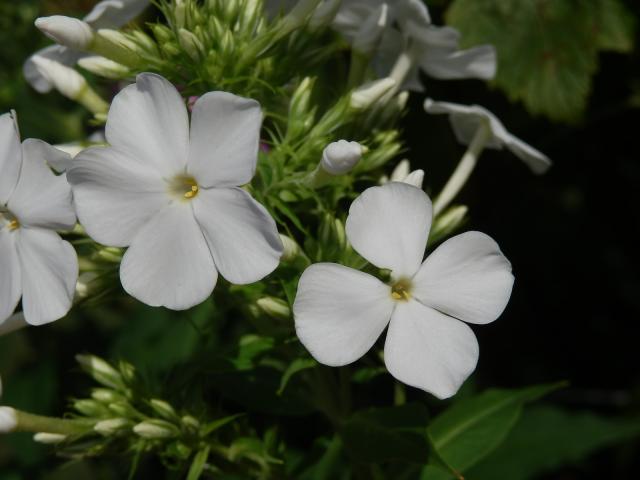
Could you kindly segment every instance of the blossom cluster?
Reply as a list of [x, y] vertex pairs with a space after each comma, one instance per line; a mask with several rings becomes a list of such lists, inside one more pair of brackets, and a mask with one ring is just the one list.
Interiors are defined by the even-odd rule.
[[[141, 34], [128, 37], [114, 29], [141, 13], [148, 1], [101, 1], [84, 20], [58, 16], [38, 19], [35, 25], [58, 44], [32, 55], [23, 68], [27, 79], [40, 93], [54, 89], [86, 106], [104, 124], [104, 138], [70, 153], [37, 139], [20, 140], [16, 113], [0, 116], [0, 330], [21, 321], [38, 326], [64, 317], [84, 293], [77, 252], [67, 239], [86, 235], [118, 264], [121, 285], [128, 294], [147, 305], [186, 310], [210, 298], [220, 276], [233, 285], [255, 284], [274, 272], [282, 261], [300, 254], [304, 239], [293, 240], [273, 209], [276, 195], [253, 178], [278, 154], [260, 151], [271, 101], [218, 90], [185, 96], [183, 87], [143, 66], [145, 57], [158, 49]], [[357, 268], [323, 259], [308, 266], [301, 274], [292, 307], [296, 336], [318, 362], [332, 366], [348, 365], [367, 353], [387, 328], [383, 362], [397, 380], [444, 398], [454, 395], [477, 366], [479, 347], [469, 324], [487, 324], [500, 316], [508, 303], [514, 279], [510, 263], [492, 238], [473, 230], [447, 239], [424, 259], [428, 239], [447, 237], [460, 224], [461, 216], [449, 206], [469, 177], [483, 148], [509, 149], [537, 174], [547, 170], [550, 159], [512, 135], [486, 108], [427, 100], [423, 106], [428, 114], [448, 114], [457, 140], [468, 148], [460, 164], [433, 203], [422, 188], [425, 174], [402, 161], [390, 177], [385, 177], [353, 199], [344, 227], [343, 243], [364, 259]], [[285, 35], [297, 29], [329, 29], [351, 47], [350, 87], [344, 105], [322, 118], [321, 153], [311, 141], [286, 160], [291, 167], [284, 180], [307, 196], [322, 195], [323, 189], [353, 175], [376, 155], [375, 142], [348, 141], [330, 133], [342, 114], [382, 122], [404, 108], [408, 90], [422, 91], [421, 73], [440, 79], [493, 78], [496, 70], [496, 51], [488, 44], [461, 50], [458, 31], [433, 24], [425, 4], [418, 0], [302, 0], [298, 2], [269, 1], [245, 3], [261, 11], [235, 14], [264, 15], [273, 30], [254, 28], [257, 60]], [[205, 62], [208, 36], [196, 23], [195, 2], [175, 1], [172, 19], [181, 50], [191, 62]], [[298, 124], [303, 139], [314, 126], [306, 117], [312, 81], [304, 80], [291, 98], [289, 138]], [[131, 79], [143, 62], [141, 72], [109, 102], [100, 99], [74, 65], [108, 78]]]

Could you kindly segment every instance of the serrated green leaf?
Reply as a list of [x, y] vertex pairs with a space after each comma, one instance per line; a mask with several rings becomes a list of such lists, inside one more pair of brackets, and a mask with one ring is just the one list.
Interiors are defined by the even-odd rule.
[[459, 472], [464, 472], [495, 449], [501, 443], [518, 420], [524, 404], [537, 399], [559, 388], [564, 384], [555, 384], [534, 386], [518, 390], [489, 390], [481, 394], [456, 403], [436, 418], [427, 429], [431, 443], [438, 453], [440, 462], [444, 462], [452, 469]]
[[554, 120], [571, 121], [579, 118], [584, 110], [591, 89], [592, 77], [598, 66], [598, 50], [605, 49], [627, 51], [631, 48], [633, 40], [633, 24], [619, 0], [595, 0], [588, 2], [573, 0], [455, 0], [446, 14], [448, 23], [462, 31], [464, 46], [488, 43], [494, 45], [498, 53], [498, 69], [495, 82], [513, 100], [523, 101], [528, 110], [535, 114], [543, 114]]
[[500, 447], [468, 473], [468, 477], [477, 480], [493, 480], [497, 478], [503, 478], [511, 480], [527, 480], [535, 478], [558, 467], [577, 463], [596, 451], [640, 436], [640, 417], [626, 418], [608, 418], [589, 413], [570, 413], [552, 406], [542, 406], [526, 409], [521, 419]]
[[187, 480], [198, 480], [202, 474], [210, 453], [210, 447], [208, 446], [197, 452], [191, 465], [190, 469], [188, 473]]

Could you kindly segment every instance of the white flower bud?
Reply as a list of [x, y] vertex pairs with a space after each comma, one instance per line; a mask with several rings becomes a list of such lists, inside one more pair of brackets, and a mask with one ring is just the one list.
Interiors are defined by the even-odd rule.
[[56, 15], [54, 16], [37, 18], [34, 25], [47, 36], [57, 43], [71, 48], [77, 50], [86, 50], [94, 39], [95, 33], [89, 24], [81, 20], [70, 17]]
[[350, 104], [352, 108], [359, 110], [363, 110], [368, 108], [383, 97], [383, 96], [394, 88], [396, 84], [395, 80], [389, 77], [369, 82], [357, 88], [351, 95]]
[[4, 433], [8, 433], [14, 431], [18, 424], [16, 412], [13, 408], [9, 407], [0, 407], [0, 434]]
[[96, 75], [109, 79], [120, 79], [127, 76], [129, 73], [129, 69], [123, 65], [101, 56], [90, 56], [79, 59], [78, 64], [84, 69]]
[[177, 428], [173, 425], [167, 422], [159, 420], [150, 420], [139, 423], [132, 430], [140, 437], [148, 439], [161, 439], [172, 438], [177, 435]]
[[297, 242], [291, 238], [285, 235], [280, 234], [280, 239], [283, 245], [283, 253], [281, 257], [281, 261], [291, 261], [295, 259], [300, 253], [301, 249]]
[[280, 299], [272, 297], [264, 297], [257, 300], [256, 302], [259, 308], [268, 315], [277, 319], [289, 319], [291, 316], [291, 311], [289, 306], [287, 303]]
[[98, 357], [90, 355], [77, 355], [76, 360], [84, 370], [98, 382], [106, 386], [114, 388], [121, 388], [123, 381], [121, 374], [105, 361]]
[[34, 435], [33, 440], [38, 443], [49, 445], [54, 445], [63, 442], [67, 439], [67, 435], [58, 434], [43, 432], [39, 432]]
[[408, 184], [412, 185], [418, 188], [422, 189], [424, 178], [424, 172], [421, 168], [412, 172], [403, 179], [402, 182]]
[[167, 402], [163, 400], [157, 399], [150, 399], [150, 405], [156, 413], [164, 418], [171, 420], [178, 418], [175, 409]]
[[126, 428], [130, 427], [130, 420], [123, 418], [115, 418], [98, 422], [94, 427], [94, 431], [106, 437], [111, 436]]
[[88, 87], [87, 83], [84, 77], [75, 70], [60, 63], [42, 56], [34, 56], [32, 60], [41, 75], [47, 79], [61, 94], [73, 100], [77, 100]]
[[321, 167], [327, 172], [332, 175], [340, 175], [348, 172], [353, 169], [356, 164], [360, 161], [363, 151], [362, 146], [356, 142], [351, 142], [344, 140], [331, 143], [324, 149], [321, 162]]
[[368, 56], [372, 55], [375, 51], [382, 37], [382, 35], [387, 25], [387, 16], [388, 8], [386, 3], [383, 3], [369, 15], [361, 26], [353, 41], [353, 50], [363, 55]]

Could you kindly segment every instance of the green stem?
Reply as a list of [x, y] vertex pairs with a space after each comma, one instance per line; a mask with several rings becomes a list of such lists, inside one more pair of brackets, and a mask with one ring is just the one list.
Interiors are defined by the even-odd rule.
[[352, 89], [362, 84], [366, 73], [370, 58], [370, 57], [354, 50], [352, 50], [351, 59], [347, 87], [348, 89]]
[[96, 422], [91, 420], [68, 420], [59, 418], [42, 416], [36, 415], [21, 411], [16, 410], [17, 427], [14, 431], [23, 432], [32, 432], [37, 433], [42, 432], [66, 435], [77, 435], [86, 433], [92, 430]]
[[451, 202], [457, 195], [466, 183], [474, 169], [477, 163], [479, 157], [491, 136], [491, 130], [488, 122], [483, 122], [479, 126], [469, 146], [452, 175], [434, 202], [433, 210], [434, 216], [440, 214]]

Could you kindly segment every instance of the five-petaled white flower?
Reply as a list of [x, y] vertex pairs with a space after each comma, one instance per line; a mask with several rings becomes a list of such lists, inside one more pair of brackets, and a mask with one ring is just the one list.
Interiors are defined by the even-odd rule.
[[433, 114], [448, 114], [451, 125], [459, 142], [465, 145], [469, 145], [480, 126], [485, 125], [490, 129], [489, 137], [484, 147], [492, 149], [499, 149], [506, 148], [523, 161], [534, 173], [539, 174], [546, 172], [551, 165], [551, 160], [545, 155], [513, 135], [509, 132], [495, 115], [483, 107], [476, 105], [464, 105], [446, 102], [438, 102], [426, 98], [424, 105], [426, 112]]
[[73, 189], [78, 216], [89, 235], [96, 241], [109, 246], [128, 247], [120, 267], [120, 279], [125, 290], [134, 297], [152, 306], [165, 306], [172, 309], [186, 309], [204, 301], [213, 291], [218, 273], [234, 284], [246, 284], [260, 280], [277, 267], [283, 249], [275, 223], [265, 208], [240, 187], [252, 179], [256, 169], [262, 113], [258, 102], [223, 92], [211, 92], [200, 97], [194, 105], [190, 126], [185, 102], [172, 84], [156, 74], [140, 74], [135, 83], [123, 89], [113, 100], [106, 125], [106, 139], [110, 146], [89, 148], [77, 156], [67, 174]]
[[28, 324], [39, 325], [54, 321], [66, 315], [71, 306], [78, 273], [78, 262], [75, 250], [69, 243], [61, 239], [55, 231], [72, 229], [76, 222], [70, 187], [63, 176], [56, 176], [47, 165], [47, 160], [57, 161], [66, 154], [39, 140], [27, 139], [21, 145], [17, 125], [13, 115], [5, 114], [0, 117], [0, 323], [4, 322], [11, 316], [21, 297], [24, 317]]
[[369, 274], [332, 263], [313, 264], [302, 275], [293, 309], [297, 335], [316, 360], [329, 366], [342, 366], [353, 362], [363, 356], [374, 344], [385, 328], [389, 325], [384, 351], [384, 360], [390, 373], [400, 381], [443, 398], [453, 395], [475, 368], [478, 357], [478, 343], [471, 329], [464, 323], [485, 324], [493, 321], [503, 312], [511, 293], [513, 281], [511, 266], [491, 237], [478, 232], [468, 232], [454, 237], [441, 244], [426, 260], [422, 261], [432, 219], [432, 203], [423, 191], [406, 183], [392, 182], [382, 186], [371, 187], [352, 203], [346, 223], [346, 233], [353, 247], [366, 259], [379, 268], [391, 270], [391, 285], [386, 284]]
[[[103, 0], [95, 5], [91, 12], [82, 20], [94, 29], [115, 28], [122, 26], [137, 16], [150, 4], [150, 0]], [[80, 59], [90, 55], [61, 45], [52, 45], [36, 52], [25, 63], [23, 69], [26, 80], [40, 93], [47, 93], [55, 86], [34, 60], [38, 58], [43, 58], [54, 61], [65, 66], [73, 66]]]

